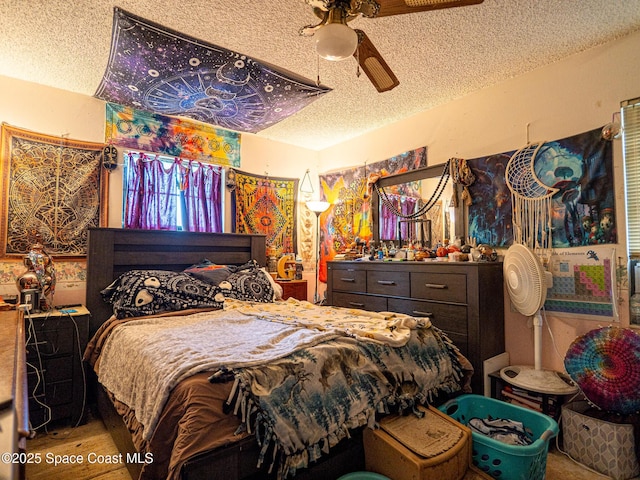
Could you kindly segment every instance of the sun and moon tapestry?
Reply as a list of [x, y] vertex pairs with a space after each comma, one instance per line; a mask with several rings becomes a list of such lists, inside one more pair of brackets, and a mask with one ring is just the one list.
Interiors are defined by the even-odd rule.
[[111, 50], [105, 74], [94, 96], [109, 102], [162, 115], [181, 116], [240, 132], [256, 133], [273, 125], [294, 114], [331, 90], [305, 78], [237, 52], [202, 41], [119, 9], [115, 7], [114, 12]]

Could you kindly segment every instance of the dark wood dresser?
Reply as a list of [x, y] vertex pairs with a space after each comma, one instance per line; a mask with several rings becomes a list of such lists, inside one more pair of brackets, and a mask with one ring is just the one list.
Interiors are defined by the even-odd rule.
[[472, 364], [475, 370], [472, 382], [473, 393], [484, 394], [483, 361], [504, 351], [504, 299], [502, 262], [394, 262], [372, 261], [337, 261], [327, 263], [327, 303], [331, 305], [377, 311], [391, 311], [416, 316], [429, 317], [434, 325], [445, 332]]
[[61, 420], [75, 424], [82, 420], [86, 399], [86, 383], [83, 369], [82, 356], [88, 340], [89, 312], [85, 307], [73, 307], [66, 310], [53, 310], [49, 312], [35, 313], [25, 316], [27, 342], [26, 346], [28, 366], [27, 370], [29, 391], [29, 414], [34, 430], [48, 421], [54, 422]]

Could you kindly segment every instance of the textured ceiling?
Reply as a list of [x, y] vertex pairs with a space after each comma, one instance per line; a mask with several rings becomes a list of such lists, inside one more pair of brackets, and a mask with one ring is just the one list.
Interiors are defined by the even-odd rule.
[[110, 0], [0, 0], [0, 74], [88, 95], [94, 94], [105, 71], [109, 55], [114, 6], [205, 41], [281, 67], [313, 80], [319, 76], [321, 83], [334, 90], [293, 116], [261, 132], [259, 136], [318, 150], [357, 136], [481, 89], [640, 29], [640, 1], [634, 0], [486, 0], [481, 5], [373, 19], [357, 18], [349, 25], [364, 30], [400, 80], [400, 85], [391, 91], [379, 94], [363, 74], [357, 78], [355, 58], [339, 62], [318, 61], [313, 49], [313, 39], [298, 36], [299, 27], [318, 22], [311, 9], [303, 0], [258, 1], [254, 0], [121, 0], [116, 3]]

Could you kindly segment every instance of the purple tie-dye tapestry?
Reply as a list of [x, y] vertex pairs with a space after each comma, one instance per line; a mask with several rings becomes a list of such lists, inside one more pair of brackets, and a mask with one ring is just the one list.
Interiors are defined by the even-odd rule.
[[182, 116], [236, 131], [255, 133], [273, 125], [294, 114], [331, 89], [239, 53], [204, 42], [115, 8], [111, 50], [105, 74], [94, 96], [110, 102], [163, 115]]

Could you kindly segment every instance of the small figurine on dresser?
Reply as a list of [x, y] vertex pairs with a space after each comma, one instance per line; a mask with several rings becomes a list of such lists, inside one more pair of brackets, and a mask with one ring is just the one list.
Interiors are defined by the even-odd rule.
[[497, 261], [498, 257], [497, 252], [491, 247], [488, 245], [482, 244], [477, 247], [479, 252], [479, 256], [478, 261], [483, 262], [490, 262]]
[[55, 291], [56, 279], [55, 268], [53, 259], [45, 250], [41, 242], [41, 237], [38, 233], [36, 236], [36, 242], [28, 253], [24, 256], [24, 264], [28, 270], [18, 277], [16, 284], [20, 294], [20, 303], [30, 305], [32, 311], [47, 311], [53, 308], [53, 295]]

